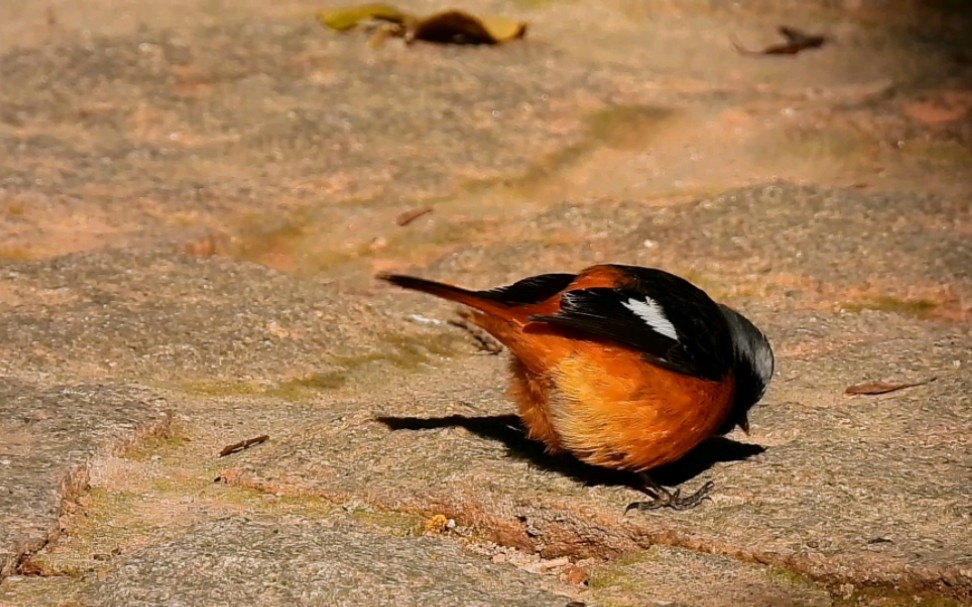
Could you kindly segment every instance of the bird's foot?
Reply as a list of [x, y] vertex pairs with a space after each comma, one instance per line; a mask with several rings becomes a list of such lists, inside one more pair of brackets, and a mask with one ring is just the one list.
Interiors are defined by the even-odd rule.
[[679, 488], [672, 491], [661, 486], [647, 475], [644, 479], [643, 491], [653, 499], [646, 501], [631, 502], [625, 509], [625, 514], [632, 510], [642, 511], [669, 508], [680, 511], [695, 508], [710, 497], [708, 496], [715, 484], [711, 481], [706, 482], [702, 487], [690, 495], [682, 496]]

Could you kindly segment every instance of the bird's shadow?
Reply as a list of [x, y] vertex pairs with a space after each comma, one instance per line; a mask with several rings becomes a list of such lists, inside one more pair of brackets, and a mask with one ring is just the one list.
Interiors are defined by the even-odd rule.
[[[511, 457], [526, 460], [541, 468], [563, 474], [587, 485], [624, 486], [640, 489], [645, 485], [636, 474], [603, 468], [584, 463], [570, 456], [548, 454], [541, 443], [528, 438], [520, 419], [514, 415], [476, 416], [451, 415], [431, 418], [381, 416], [374, 419], [393, 431], [402, 430], [425, 430], [455, 427], [461, 427], [481, 437], [501, 442], [505, 445]], [[742, 443], [723, 437], [713, 437], [698, 446], [678, 461], [652, 470], [651, 476], [655, 481], [668, 486], [678, 485], [693, 478], [719, 462], [740, 461], [764, 452], [765, 448], [759, 445]]]

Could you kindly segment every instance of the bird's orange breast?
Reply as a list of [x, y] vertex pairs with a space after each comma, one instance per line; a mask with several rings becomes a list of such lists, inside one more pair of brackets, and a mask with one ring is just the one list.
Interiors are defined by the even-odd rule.
[[[677, 460], [704, 440], [715, 434], [730, 411], [734, 388], [731, 376], [722, 381], [708, 381], [664, 369], [647, 362], [638, 352], [604, 342], [568, 335], [558, 328], [529, 320], [533, 315], [550, 315], [559, 311], [561, 293], [541, 302], [507, 309], [503, 314], [475, 313], [471, 319], [500, 340], [513, 353], [511, 393], [530, 437], [544, 443], [551, 452], [567, 451], [586, 463], [612, 468], [643, 471]], [[626, 278], [614, 267], [596, 265], [578, 275], [566, 290], [619, 286]]]
[[636, 352], [608, 346], [580, 348], [565, 358], [552, 370], [551, 379], [554, 386], [547, 403], [548, 415], [561, 447], [587, 463], [614, 468], [642, 471], [676, 460], [716, 432], [730, 411], [733, 393], [732, 378], [717, 383], [672, 372], [647, 363]]

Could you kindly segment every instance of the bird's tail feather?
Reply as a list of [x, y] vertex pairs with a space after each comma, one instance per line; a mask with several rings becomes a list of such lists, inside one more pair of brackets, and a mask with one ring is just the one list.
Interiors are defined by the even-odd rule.
[[502, 318], [510, 317], [510, 306], [489, 297], [483, 292], [478, 292], [431, 280], [405, 275], [382, 273], [377, 278], [406, 289], [417, 291], [462, 304], [484, 313]]

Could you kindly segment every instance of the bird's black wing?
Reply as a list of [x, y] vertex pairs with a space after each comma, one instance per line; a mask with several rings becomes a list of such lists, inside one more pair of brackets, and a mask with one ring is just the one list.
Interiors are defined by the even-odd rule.
[[533, 320], [575, 331], [589, 338], [603, 340], [637, 351], [649, 362], [679, 373], [711, 380], [721, 380], [731, 369], [732, 343], [726, 321], [718, 306], [702, 291], [683, 279], [659, 270], [618, 266], [629, 280], [617, 288], [591, 288], [565, 292], [561, 298], [561, 308], [556, 314], [536, 316]]
[[539, 303], [546, 300], [567, 288], [577, 276], [573, 274], [558, 273], [554, 274], [544, 274], [523, 279], [510, 285], [489, 290], [476, 292], [477, 294], [491, 300], [510, 305]]

